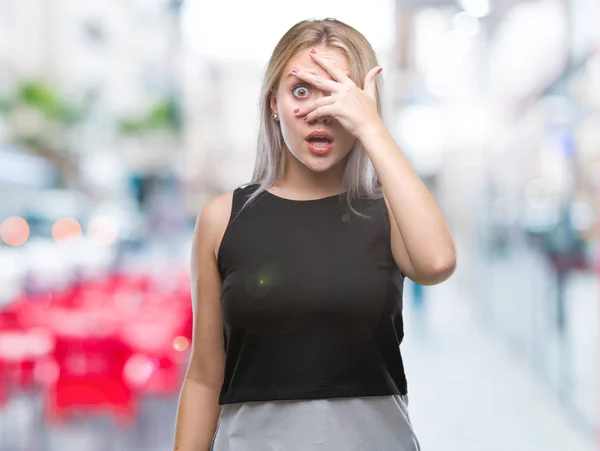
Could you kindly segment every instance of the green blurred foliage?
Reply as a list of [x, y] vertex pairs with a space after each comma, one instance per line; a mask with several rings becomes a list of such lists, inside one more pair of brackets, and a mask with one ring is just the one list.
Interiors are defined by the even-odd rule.
[[169, 131], [177, 133], [180, 129], [180, 114], [178, 105], [173, 97], [165, 97], [154, 104], [146, 113], [139, 117], [120, 120], [119, 127], [120, 131], [124, 134], [130, 135], [135, 134], [140, 134], [157, 131]]
[[68, 126], [73, 125], [80, 121], [85, 115], [85, 105], [76, 105], [65, 98], [55, 89], [49, 83], [38, 80], [28, 80], [18, 84], [12, 96], [6, 99], [0, 99], [0, 112], [7, 113], [24, 106], [34, 108], [43, 114], [46, 119], [57, 122], [63, 125]]

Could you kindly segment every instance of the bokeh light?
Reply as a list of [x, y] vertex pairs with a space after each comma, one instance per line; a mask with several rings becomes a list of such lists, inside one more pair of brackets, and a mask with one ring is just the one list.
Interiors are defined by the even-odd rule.
[[49, 357], [40, 360], [36, 365], [34, 371], [34, 380], [42, 386], [48, 386], [56, 382], [59, 377], [60, 373], [60, 368], [57, 362], [53, 358]]
[[158, 368], [159, 366], [158, 362], [154, 359], [142, 354], [136, 354], [130, 357], [125, 365], [123, 374], [126, 381], [133, 387], [138, 387], [144, 385], [150, 378]]
[[56, 221], [53, 226], [52, 231], [52, 236], [57, 243], [61, 243], [71, 241], [75, 241], [82, 237], [82, 230], [81, 226], [77, 220], [72, 218], [63, 218]]
[[99, 246], [109, 246], [115, 243], [117, 239], [119, 231], [115, 222], [112, 218], [100, 216], [92, 219], [89, 224], [87, 230], [87, 235], [93, 243]]
[[187, 350], [189, 346], [189, 341], [186, 337], [182, 336], [177, 336], [173, 341], [173, 345], [174, 349], [180, 352], [183, 352]]
[[0, 235], [6, 244], [13, 246], [22, 246], [27, 240], [30, 233], [30, 229], [26, 220], [20, 217], [10, 217], [3, 221], [2, 225], [0, 227]]

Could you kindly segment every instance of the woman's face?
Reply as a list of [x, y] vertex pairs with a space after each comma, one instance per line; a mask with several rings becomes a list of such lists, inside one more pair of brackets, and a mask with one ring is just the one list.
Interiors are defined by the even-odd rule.
[[[321, 118], [311, 123], [305, 121], [304, 116], [298, 117], [293, 113], [294, 109], [298, 108], [323, 96], [328, 96], [329, 92], [323, 92], [291, 74], [292, 67], [329, 79], [333, 78], [308, 55], [309, 48], [297, 53], [287, 64], [281, 77], [275, 96], [271, 95], [270, 104], [272, 113], [278, 113], [282, 134], [287, 148], [298, 161], [313, 171], [320, 172], [325, 172], [341, 163], [348, 154], [357, 139], [348, 132], [332, 117]], [[320, 56], [329, 60], [349, 75], [349, 65], [346, 56], [338, 49], [321, 45], [314, 47]], [[309, 140], [309, 134], [316, 131], [327, 132], [332, 140], [330, 145], [321, 139]]]

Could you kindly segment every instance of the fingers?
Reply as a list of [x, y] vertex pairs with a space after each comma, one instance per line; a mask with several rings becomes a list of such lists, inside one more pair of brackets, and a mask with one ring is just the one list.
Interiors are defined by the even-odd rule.
[[332, 96], [326, 96], [320, 98], [294, 110], [295, 117], [301, 117], [310, 113], [314, 111], [319, 108], [326, 106], [331, 105], [336, 101]]
[[380, 66], [376, 66], [375, 68], [371, 69], [365, 78], [364, 83], [364, 89], [372, 98], [376, 98], [376, 78], [379, 73], [383, 70]]
[[340, 83], [346, 84], [350, 83], [355, 84], [343, 71], [327, 60], [319, 56], [313, 48], [309, 53], [313, 60], [329, 73], [332, 78]]
[[340, 90], [340, 86], [339, 83], [333, 80], [328, 80], [325, 78], [312, 74], [302, 70], [297, 70], [293, 69], [292, 72], [296, 77], [309, 83], [315, 87], [323, 91], [330, 92], [335, 92]]
[[311, 122], [320, 118], [329, 116], [330, 117], [335, 117], [335, 105], [331, 104], [330, 105], [326, 105], [318, 107], [310, 113], [305, 116], [304, 121]]

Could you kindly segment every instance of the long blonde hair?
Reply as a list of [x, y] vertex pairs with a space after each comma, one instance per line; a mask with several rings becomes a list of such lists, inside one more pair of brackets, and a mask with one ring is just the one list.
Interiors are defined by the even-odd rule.
[[[365, 77], [370, 70], [379, 64], [372, 46], [362, 34], [352, 27], [336, 19], [328, 18], [320, 20], [304, 20], [291, 27], [278, 42], [268, 63], [264, 77], [260, 99], [260, 120], [255, 165], [251, 184], [260, 184], [258, 189], [249, 197], [244, 207], [264, 191], [271, 187], [283, 173], [284, 141], [280, 128], [272, 118], [270, 108], [270, 96], [276, 92], [284, 69], [291, 58], [298, 52], [319, 45], [329, 46], [339, 49], [350, 59], [350, 77], [362, 90]], [[352, 203], [362, 197], [379, 198], [383, 195], [374, 167], [361, 143], [357, 140], [348, 156], [342, 179], [342, 185], [349, 207], [353, 210]], [[380, 95], [381, 81], [378, 75], [376, 82], [376, 91], [377, 109], [381, 116], [382, 112]]]

